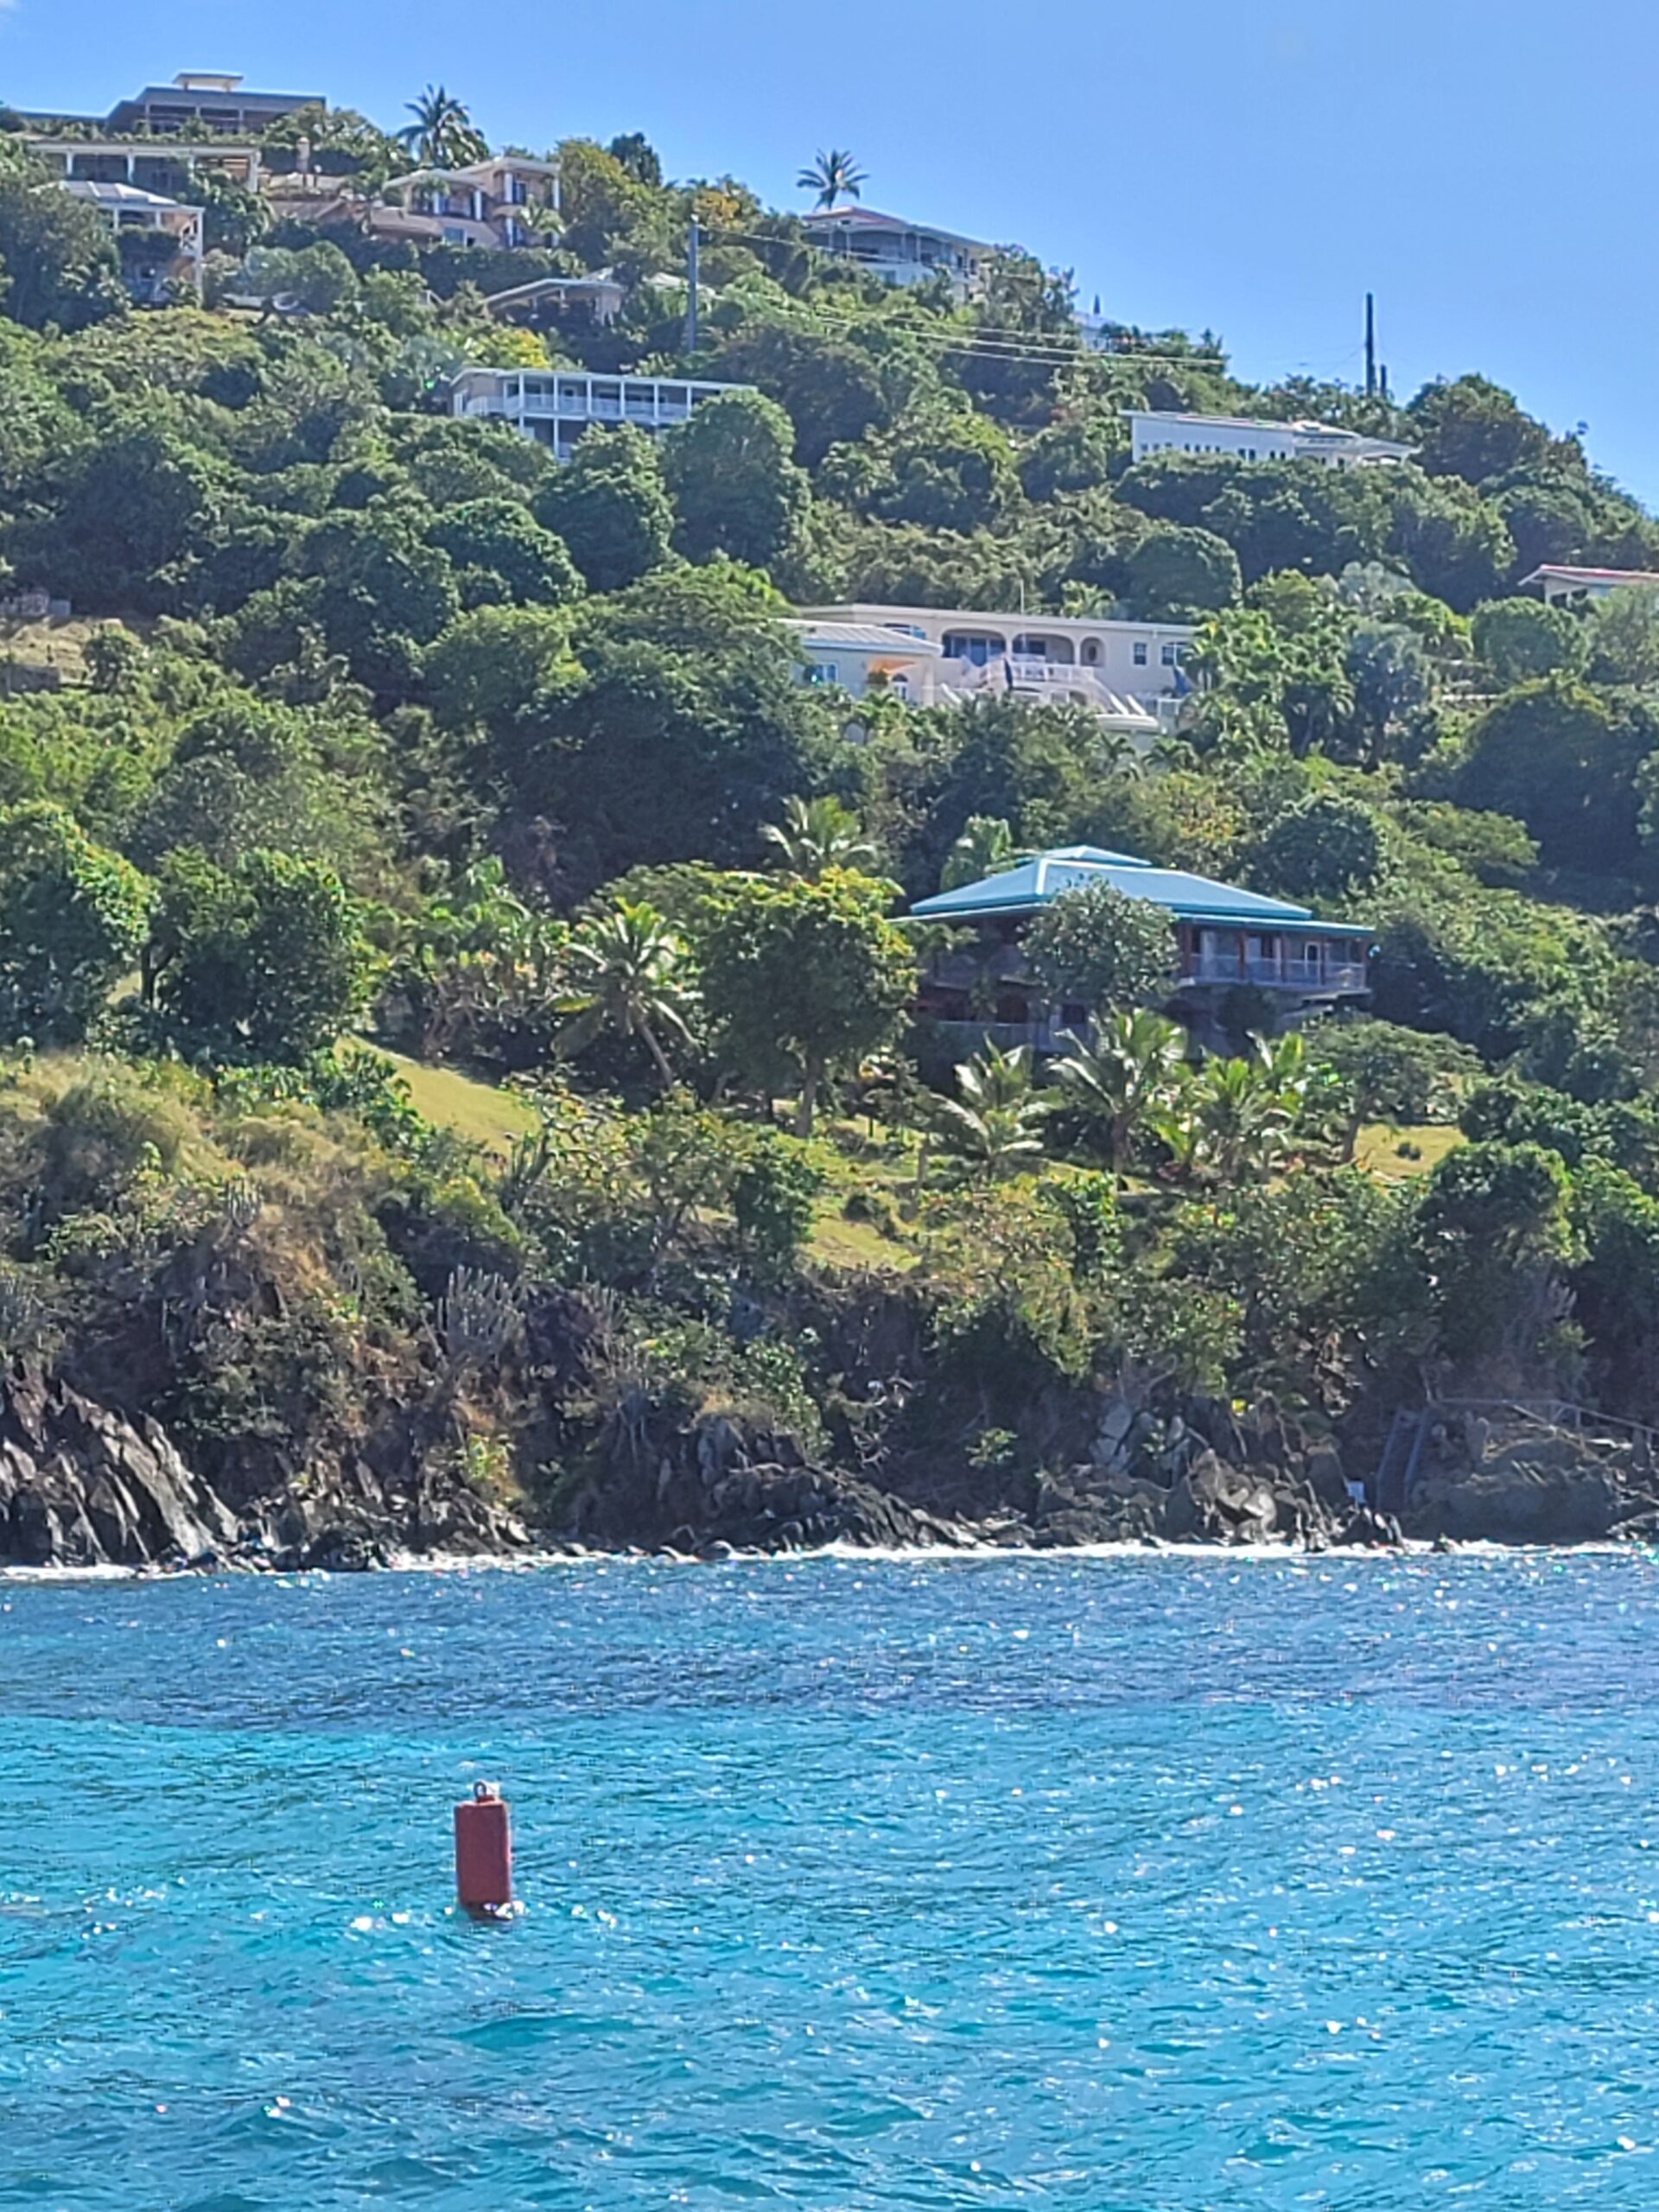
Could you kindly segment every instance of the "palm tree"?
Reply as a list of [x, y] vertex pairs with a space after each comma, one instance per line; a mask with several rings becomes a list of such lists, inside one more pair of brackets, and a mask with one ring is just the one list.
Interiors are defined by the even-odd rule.
[[489, 151], [485, 139], [474, 126], [466, 106], [442, 86], [428, 86], [417, 100], [404, 104], [416, 120], [396, 135], [412, 151], [422, 167], [438, 169], [458, 168], [484, 158]]
[[961, 1098], [935, 1102], [936, 1130], [949, 1150], [974, 1172], [995, 1181], [1042, 1157], [1040, 1123], [1052, 1109], [1050, 1101], [1033, 1093], [1031, 1048], [1020, 1046], [1006, 1053], [990, 1042], [955, 1071]]
[[620, 902], [610, 911], [589, 918], [571, 938], [569, 953], [577, 988], [561, 1002], [561, 1010], [575, 1015], [560, 1033], [556, 1048], [561, 1058], [578, 1053], [605, 1031], [642, 1040], [666, 1090], [675, 1080], [658, 1033], [667, 1031], [687, 1041], [693, 995], [686, 972], [687, 948], [662, 915], [646, 902]]
[[1014, 868], [1030, 856], [1027, 852], [1015, 847], [1007, 822], [1004, 818], [975, 815], [969, 817], [963, 830], [951, 847], [941, 876], [941, 891], [949, 891]]
[[1302, 1038], [1293, 1033], [1270, 1043], [1253, 1037], [1250, 1053], [1236, 1058], [1212, 1060], [1178, 1081], [1166, 1103], [1147, 1117], [1171, 1149], [1179, 1173], [1212, 1179], [1224, 1185], [1266, 1179], [1280, 1164], [1291, 1144], [1308, 1092], [1309, 1075]]
[[1185, 1036], [1179, 1025], [1154, 1012], [1144, 1010], [1113, 1013], [1099, 1024], [1094, 1044], [1074, 1043], [1072, 1053], [1057, 1063], [1051, 1072], [1068, 1103], [1091, 1122], [1103, 1128], [1111, 1171], [1120, 1175], [1128, 1161], [1136, 1131], [1154, 1112], [1172, 1103], [1184, 1063]]
[[876, 865], [878, 855], [874, 846], [864, 838], [859, 819], [836, 798], [828, 795], [808, 802], [794, 797], [785, 802], [784, 823], [765, 825], [760, 833], [764, 839], [778, 848], [790, 873], [809, 880], [816, 880], [830, 868], [863, 871]]
[[861, 186], [868, 178], [849, 151], [833, 149], [817, 153], [815, 163], [803, 169], [798, 177], [798, 189], [812, 192], [817, 194], [816, 206], [821, 209], [832, 209], [839, 200], [859, 200], [861, 195]]

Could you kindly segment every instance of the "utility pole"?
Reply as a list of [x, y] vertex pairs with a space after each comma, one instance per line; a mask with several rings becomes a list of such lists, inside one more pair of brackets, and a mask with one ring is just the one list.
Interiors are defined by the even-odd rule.
[[1365, 296], [1365, 389], [1368, 397], [1375, 397], [1377, 391], [1374, 296], [1369, 290]]
[[699, 264], [700, 237], [698, 218], [694, 211], [688, 222], [687, 276], [688, 292], [685, 321], [684, 346], [689, 365], [696, 351], [699, 340], [698, 324]]

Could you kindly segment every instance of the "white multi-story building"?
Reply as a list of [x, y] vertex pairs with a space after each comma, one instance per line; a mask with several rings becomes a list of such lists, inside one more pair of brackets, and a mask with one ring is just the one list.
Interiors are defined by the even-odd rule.
[[494, 156], [454, 169], [424, 168], [391, 181], [370, 213], [369, 226], [374, 235], [424, 243], [512, 247], [528, 245], [558, 206], [558, 165], [514, 156]]
[[861, 207], [846, 207], [811, 213], [802, 218], [802, 227], [809, 241], [821, 251], [841, 257], [891, 285], [911, 288], [943, 275], [959, 302], [977, 290], [985, 266], [996, 250], [988, 244]]
[[1409, 460], [1415, 448], [1313, 421], [1281, 421], [1173, 411], [1128, 410], [1134, 461], [1159, 452], [1170, 451], [1254, 461], [1274, 460], [1314, 461], [1333, 467]]
[[198, 175], [211, 175], [249, 191], [259, 190], [263, 171], [261, 149], [255, 142], [194, 141], [179, 137], [102, 137], [89, 139], [31, 135], [23, 141], [31, 155], [58, 181], [126, 184], [175, 198], [188, 190]]
[[575, 370], [527, 370], [470, 367], [456, 375], [451, 391], [451, 412], [457, 416], [499, 420], [549, 448], [560, 461], [568, 459], [580, 438], [591, 425], [630, 423], [650, 433], [688, 421], [696, 408], [714, 397], [753, 387], [730, 383], [669, 378], [596, 374]]
[[807, 680], [836, 683], [856, 697], [870, 688], [872, 677], [916, 704], [962, 704], [1000, 694], [1086, 705], [1121, 732], [1147, 746], [1169, 722], [1189, 687], [1181, 665], [1193, 632], [1191, 626], [1043, 615], [1019, 615], [853, 603], [800, 611], [792, 622], [807, 662]]
[[1522, 581], [1520, 589], [1538, 588], [1548, 604], [1567, 604], [1578, 600], [1599, 601], [1619, 590], [1643, 588], [1659, 594], [1659, 573], [1542, 563]]

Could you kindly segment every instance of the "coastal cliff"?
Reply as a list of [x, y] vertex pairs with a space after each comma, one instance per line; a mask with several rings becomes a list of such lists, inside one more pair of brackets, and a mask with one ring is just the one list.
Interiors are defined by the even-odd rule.
[[151, 1419], [123, 1416], [61, 1385], [11, 1377], [0, 1383], [0, 1567], [207, 1568], [232, 1564], [282, 1568], [353, 1568], [383, 1565], [401, 1554], [501, 1553], [528, 1545], [524, 1525], [461, 1484], [415, 1478], [401, 1483], [380, 1476], [362, 1459], [234, 1503], [187, 1463], [164, 1429]]
[[808, 1460], [794, 1438], [714, 1414], [676, 1425], [641, 1402], [624, 1406], [576, 1469], [512, 1512], [451, 1471], [379, 1471], [361, 1452], [269, 1486], [238, 1491], [194, 1469], [157, 1421], [115, 1413], [64, 1385], [14, 1375], [0, 1382], [0, 1567], [360, 1570], [423, 1557], [504, 1556], [543, 1550], [645, 1551], [708, 1559], [822, 1548], [1052, 1548], [1122, 1543], [1392, 1547], [1408, 1540], [1522, 1544], [1651, 1540], [1659, 1533], [1659, 1480], [1643, 1448], [1520, 1419], [1514, 1432], [1472, 1413], [1437, 1421], [1397, 1520], [1351, 1497], [1338, 1446], [1264, 1404], [1239, 1414], [1217, 1402], [1190, 1398], [1155, 1414], [1115, 1394], [1102, 1399], [1089, 1459], [1027, 1478], [939, 1459], [875, 1475]]

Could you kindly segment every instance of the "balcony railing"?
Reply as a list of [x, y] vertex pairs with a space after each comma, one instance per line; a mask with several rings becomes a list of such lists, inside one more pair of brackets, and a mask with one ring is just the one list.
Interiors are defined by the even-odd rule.
[[1186, 963], [1181, 982], [1226, 985], [1249, 983], [1269, 988], [1294, 989], [1320, 993], [1360, 992], [1370, 988], [1366, 963], [1327, 961], [1321, 964], [1262, 957], [1240, 959], [1235, 952], [1194, 956]]
[[1004, 664], [990, 664], [993, 670], [1005, 666], [1016, 687], [1032, 687], [1087, 684], [1090, 679], [1090, 671], [1074, 664], [1027, 657], [1011, 657]]
[[692, 410], [684, 398], [664, 397], [657, 401], [631, 396], [625, 401], [613, 396], [592, 395], [582, 391], [556, 392], [527, 388], [522, 395], [512, 391], [498, 397], [493, 394], [467, 403], [467, 412], [604, 422], [628, 422], [649, 425], [684, 422]]

